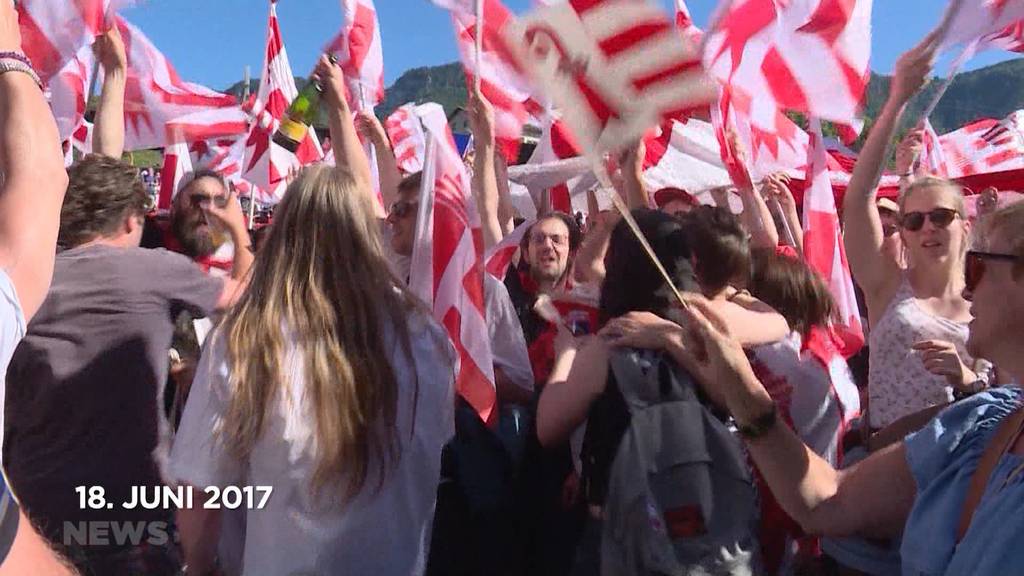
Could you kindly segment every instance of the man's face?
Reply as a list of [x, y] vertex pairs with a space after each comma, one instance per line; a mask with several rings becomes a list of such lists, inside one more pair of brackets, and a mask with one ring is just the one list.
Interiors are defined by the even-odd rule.
[[570, 250], [569, 230], [565, 223], [556, 218], [548, 218], [537, 222], [532, 228], [528, 240], [526, 255], [527, 262], [534, 279], [538, 281], [555, 282], [561, 279], [567, 270]]
[[224, 242], [225, 237], [211, 228], [203, 209], [212, 202], [227, 196], [227, 190], [214, 178], [199, 178], [180, 191], [176, 199], [171, 217], [172, 230], [187, 254], [193, 257], [203, 257], [212, 255]]
[[387, 221], [391, 228], [391, 246], [395, 253], [404, 256], [411, 256], [413, 252], [418, 214], [418, 190], [400, 190], [398, 200], [392, 207], [388, 214]]

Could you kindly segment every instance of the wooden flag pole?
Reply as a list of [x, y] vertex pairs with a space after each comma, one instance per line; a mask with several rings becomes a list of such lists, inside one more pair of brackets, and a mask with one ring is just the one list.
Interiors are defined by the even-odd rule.
[[688, 309], [688, 305], [649, 243], [632, 214], [629, 208], [612, 183], [602, 157], [598, 154], [591, 154], [591, 162], [595, 176], [602, 187], [609, 190], [614, 205], [630, 228], [648, 256], [659, 272], [682, 307]]

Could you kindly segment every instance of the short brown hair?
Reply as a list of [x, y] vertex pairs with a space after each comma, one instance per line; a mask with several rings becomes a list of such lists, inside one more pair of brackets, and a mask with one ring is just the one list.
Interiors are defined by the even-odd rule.
[[745, 285], [750, 275], [751, 259], [748, 233], [735, 215], [725, 208], [706, 205], [696, 207], [682, 218], [693, 254], [696, 259], [695, 270], [702, 289], [709, 292], [716, 292], [733, 283]]
[[123, 161], [91, 153], [68, 169], [69, 184], [62, 209], [58, 243], [66, 248], [74, 247], [96, 238], [114, 233], [127, 216], [144, 216], [150, 203], [150, 199], [135, 167]]

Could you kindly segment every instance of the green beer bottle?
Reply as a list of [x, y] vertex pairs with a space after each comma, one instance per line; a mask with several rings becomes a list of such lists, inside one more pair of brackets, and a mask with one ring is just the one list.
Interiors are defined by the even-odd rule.
[[[293, 101], [285, 113], [280, 125], [273, 137], [273, 142], [293, 153], [298, 149], [318, 115], [323, 89], [319, 82], [311, 76], [306, 85]], [[331, 54], [330, 59], [332, 63], [336, 62], [336, 58]]]

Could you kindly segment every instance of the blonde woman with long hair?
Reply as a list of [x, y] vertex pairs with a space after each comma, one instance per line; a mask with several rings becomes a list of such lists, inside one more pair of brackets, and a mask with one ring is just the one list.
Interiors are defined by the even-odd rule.
[[[241, 490], [247, 517], [242, 574], [417, 574], [423, 571], [439, 476], [442, 445], [453, 435], [454, 354], [443, 331], [389, 270], [379, 239], [372, 204], [361, 180], [345, 169], [308, 168], [289, 187], [254, 266], [250, 286], [221, 325], [202, 358], [172, 454], [171, 474], [188, 486], [225, 488], [220, 504], [230, 504], [237, 487], [257, 487]], [[215, 553], [220, 527], [218, 511], [193, 509], [180, 513], [180, 528], [189, 574], [205, 574], [216, 567]], [[200, 508], [206, 496], [196, 488], [194, 508]]]

